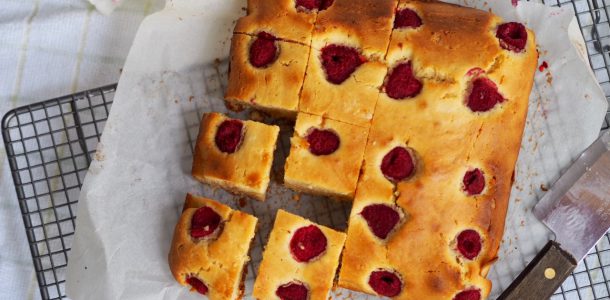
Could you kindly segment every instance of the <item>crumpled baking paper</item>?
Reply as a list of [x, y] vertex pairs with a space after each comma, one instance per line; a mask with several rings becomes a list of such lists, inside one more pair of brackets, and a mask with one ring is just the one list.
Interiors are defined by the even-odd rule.
[[[227, 60], [234, 21], [245, 13], [246, 0], [168, 0], [165, 9], [146, 18], [139, 29], [122, 74], [109, 118], [80, 195], [76, 231], [68, 265], [66, 293], [72, 299], [200, 299], [198, 295], [178, 285], [170, 274], [167, 258], [173, 231], [186, 193], [190, 192], [214, 198], [259, 217], [260, 226], [251, 255], [246, 286], [246, 299], [250, 293], [260, 260], [262, 246], [266, 242], [277, 208], [283, 208], [322, 224], [344, 231], [351, 204], [293, 193], [281, 185], [283, 161], [289, 150], [290, 125], [282, 125], [282, 133], [276, 154], [268, 200], [263, 203], [230, 195], [196, 182], [191, 178], [192, 148], [202, 113], [209, 111], [225, 112], [222, 97], [227, 75]], [[547, 188], [582, 150], [597, 137], [608, 104], [588, 65], [584, 44], [570, 7], [550, 8], [538, 4], [522, 3], [513, 8], [510, 1], [451, 1], [451, 2], [493, 11], [508, 20], [522, 21], [536, 32], [541, 64], [546, 61], [548, 68], [536, 74], [535, 85], [530, 98], [529, 112], [512, 192], [505, 233], [498, 260], [489, 275], [494, 285], [492, 300], [511, 282], [552, 235], [532, 215], [530, 210]], [[332, 299], [367, 297], [357, 293], [337, 288]], [[260, 118], [257, 114], [230, 114], [242, 118]]]

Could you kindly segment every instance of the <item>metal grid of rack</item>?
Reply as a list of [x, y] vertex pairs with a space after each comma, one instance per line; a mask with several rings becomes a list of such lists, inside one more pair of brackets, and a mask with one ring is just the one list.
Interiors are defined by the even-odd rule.
[[[116, 85], [111, 85], [18, 108], [7, 113], [2, 122], [2, 133], [27, 236], [41, 294], [43, 299], [60, 299], [65, 297], [65, 275], [68, 255], [74, 233], [76, 210], [80, 188], [89, 165], [93, 157], [111, 105]], [[605, 0], [547, 0], [546, 5], [557, 6], [571, 5], [574, 9], [589, 52], [589, 62], [608, 99], [610, 99], [610, 23], [610, 9]], [[608, 233], [554, 295], [551, 299], [610, 299], [610, 237]], [[608, 112], [602, 129], [608, 129], [610, 122], [610, 112]]]
[[18, 108], [7, 113], [2, 121], [2, 134], [19, 203], [42, 298], [47, 299], [60, 299], [65, 297], [64, 285], [68, 254], [71, 248], [74, 232], [78, 198], [81, 186], [95, 150], [111, 105], [116, 85], [111, 85], [88, 91]]

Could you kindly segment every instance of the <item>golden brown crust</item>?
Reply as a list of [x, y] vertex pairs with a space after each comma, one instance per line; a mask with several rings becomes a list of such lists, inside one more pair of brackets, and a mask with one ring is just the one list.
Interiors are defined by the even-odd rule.
[[277, 0], [273, 1], [263, 0], [248, 0], [248, 14], [238, 20], [233, 33], [254, 34], [263, 31], [270, 33], [279, 38], [286, 40], [309, 45], [311, 40], [311, 36], [316, 16], [316, 12], [297, 11], [294, 0]]
[[[298, 216], [286, 212], [282, 210], [278, 210], [273, 229], [268, 241], [254, 286], [253, 297], [257, 299], [276, 299], [275, 292], [279, 286], [296, 280], [305, 284], [309, 289], [309, 300], [323, 300], [328, 299], [328, 294], [333, 284], [345, 238], [345, 234], [317, 224]], [[319, 257], [307, 263], [298, 262], [291, 256], [289, 244], [293, 234], [298, 228], [315, 224], [327, 238], [327, 249]]]
[[[500, 21], [497, 17], [480, 11], [432, 2], [406, 1], [401, 6], [407, 5], [419, 12], [424, 24], [420, 29], [401, 32], [394, 31], [387, 59], [390, 66], [398, 61], [412, 60], [416, 75], [423, 83], [423, 90], [416, 98], [397, 101], [382, 93], [379, 97], [366, 151], [363, 172], [358, 187], [351, 216], [339, 280], [339, 286], [374, 294], [368, 283], [369, 272], [377, 268], [395, 269], [401, 276], [404, 284], [402, 292], [395, 299], [451, 299], [459, 291], [470, 288], [480, 288], [483, 298], [487, 297], [491, 289], [491, 282], [485, 278], [491, 265], [496, 259], [503, 232], [511, 185], [511, 179], [518, 154], [537, 60], [536, 46], [533, 32], [529, 31], [526, 49], [522, 54], [501, 49], [494, 32]], [[369, 203], [395, 203], [405, 214], [405, 221], [386, 243], [375, 238], [359, 213]], [[464, 104], [472, 77], [466, 74], [471, 68], [480, 68], [486, 72], [482, 75], [497, 84], [499, 91], [506, 99], [501, 105], [486, 113], [474, 113]], [[399, 183], [396, 187], [389, 185], [379, 168], [382, 155], [390, 148], [403, 142], [417, 153], [416, 174], [410, 179]], [[455, 238], [464, 229], [473, 229], [479, 232], [483, 239], [481, 254], [471, 262], [456, 253]], [[480, 168], [486, 176], [486, 188], [480, 196], [468, 196], [462, 189], [462, 180], [465, 172], [473, 168]], [[446, 30], [438, 42], [430, 32], [438, 32]], [[473, 49], [465, 47], [469, 44], [483, 48], [473, 56]], [[398, 38], [402, 44], [402, 51], [395, 48]]]
[[229, 80], [227, 90], [225, 94], [225, 100], [240, 105], [247, 105], [270, 113], [275, 116], [295, 119], [298, 107], [300, 90], [303, 83], [309, 52], [309, 47], [298, 44], [280, 41], [275, 42], [279, 50], [277, 60], [267, 67], [263, 68], [256, 68], [249, 61], [249, 53], [250, 45], [255, 38], [249, 35], [234, 34], [231, 47]]
[[279, 126], [273, 126], [251, 121], [244, 121], [244, 132], [241, 144], [235, 153], [229, 154], [220, 151], [217, 147], [214, 140], [218, 126], [228, 118], [220, 113], [209, 113], [204, 115], [201, 124], [193, 160], [192, 174], [197, 180], [214, 186], [218, 186], [233, 193], [246, 195], [259, 200], [263, 201], [269, 182], [269, 176], [279, 130]]
[[[185, 209], [176, 225], [170, 251], [168, 257], [170, 269], [175, 278], [181, 285], [188, 286], [185, 279], [189, 276], [194, 276], [203, 281], [209, 289], [207, 296], [211, 299], [239, 299], [244, 267], [249, 260], [248, 254], [250, 243], [254, 236], [257, 222], [257, 218], [241, 212], [232, 210], [228, 207], [213, 200], [188, 194], [185, 203]], [[196, 241], [189, 235], [191, 219], [196, 210], [204, 206], [210, 207], [221, 216], [223, 221], [220, 233], [215, 239]]]
[[[286, 186], [294, 190], [348, 200], [353, 199], [365, 146], [368, 129], [363, 127], [355, 126], [313, 115], [303, 113], [299, 113], [296, 123], [294, 135], [291, 139], [291, 149], [285, 165], [285, 171], [284, 182]], [[340, 137], [340, 146], [335, 152], [329, 155], [316, 156], [309, 151], [309, 147], [306, 137], [312, 128], [326, 129], [334, 131]]]
[[494, 62], [501, 49], [495, 36], [495, 28], [500, 20], [497, 16], [483, 11], [439, 2], [429, 2], [402, 0], [398, 8], [409, 8], [417, 12], [422, 20], [422, 26], [416, 29], [411, 28], [395, 29], [392, 34], [386, 57], [388, 63], [391, 67], [398, 61], [409, 59], [413, 61], [413, 66], [420, 76], [442, 79], [446, 78], [451, 79], [458, 76], [462, 76], [474, 66], [487, 70]]
[[331, 35], [337, 34], [343, 37], [356, 41], [365, 56], [373, 60], [382, 60], [387, 49], [389, 40], [392, 30], [394, 18], [394, 13], [398, 0], [360, 0], [356, 1], [350, 0], [335, 0], [333, 4], [326, 10], [319, 13], [313, 35], [314, 40]]

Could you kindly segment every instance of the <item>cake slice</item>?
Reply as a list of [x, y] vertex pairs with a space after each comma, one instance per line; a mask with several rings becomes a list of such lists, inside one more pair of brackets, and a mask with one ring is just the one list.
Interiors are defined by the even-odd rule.
[[299, 98], [299, 93], [304, 80], [306, 66], [309, 54], [309, 46], [284, 41], [268, 32], [260, 31], [254, 36], [242, 34], [234, 34], [232, 39], [228, 87], [224, 99], [229, 103], [229, 107], [236, 109], [241, 109], [248, 106], [265, 111], [274, 116], [294, 119], [298, 110]]
[[273, 156], [279, 131], [279, 127], [251, 121], [243, 121], [229, 118], [219, 113], [208, 113], [203, 116], [197, 141], [193, 160], [192, 175], [201, 182], [222, 188], [232, 193], [245, 195], [263, 201], [269, 184]]
[[181, 285], [189, 287], [191, 290], [207, 296], [210, 300], [221, 299], [240, 299], [244, 292], [244, 281], [247, 269], [247, 264], [250, 259], [248, 253], [254, 235], [257, 222], [256, 217], [235, 210], [214, 200], [187, 194], [183, 211], [175, 228], [170, 251], [168, 256], [170, 269], [174, 277]]
[[283, 40], [299, 43], [309, 46], [316, 16], [318, 11], [328, 8], [332, 1], [323, 1], [326, 3], [321, 3], [321, 1], [296, 0], [248, 0], [247, 12], [247, 16], [242, 17], [238, 20], [234, 29], [234, 33], [255, 35], [261, 31], [269, 31], [277, 37]]
[[285, 166], [284, 184], [295, 191], [318, 195], [328, 196], [339, 199], [352, 200], [356, 188], [368, 132], [367, 128], [304, 113], [298, 113], [294, 134], [291, 140], [291, 148]]
[[334, 280], [345, 238], [345, 234], [311, 222], [303, 218], [286, 212], [282, 210], [278, 210], [274, 225], [264, 252], [263, 257], [254, 286], [253, 297], [257, 299], [306, 300], [323, 300], [328, 299], [328, 293], [333, 286]]
[[383, 62], [392, 30], [394, 12], [398, 1], [390, 0], [385, 1], [371, 0], [352, 1], [348, 0], [335, 0], [332, 6], [319, 13], [313, 33], [309, 61], [299, 106], [299, 111], [317, 115], [323, 115], [332, 119], [360, 126], [369, 126], [374, 113], [378, 94], [387, 70]]

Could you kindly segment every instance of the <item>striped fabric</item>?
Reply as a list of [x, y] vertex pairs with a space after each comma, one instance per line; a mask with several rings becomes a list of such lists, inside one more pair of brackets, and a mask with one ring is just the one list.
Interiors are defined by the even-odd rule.
[[[128, 0], [110, 15], [104, 15], [97, 11], [94, 6], [83, 0], [3, 0], [0, 11], [0, 116], [16, 107], [116, 82], [138, 26], [145, 16], [162, 8], [164, 0]], [[39, 299], [40, 296], [24, 228], [3, 145], [0, 145], [0, 246], [0, 299]], [[114, 0], [98, 0], [97, 2], [111, 2]]]

